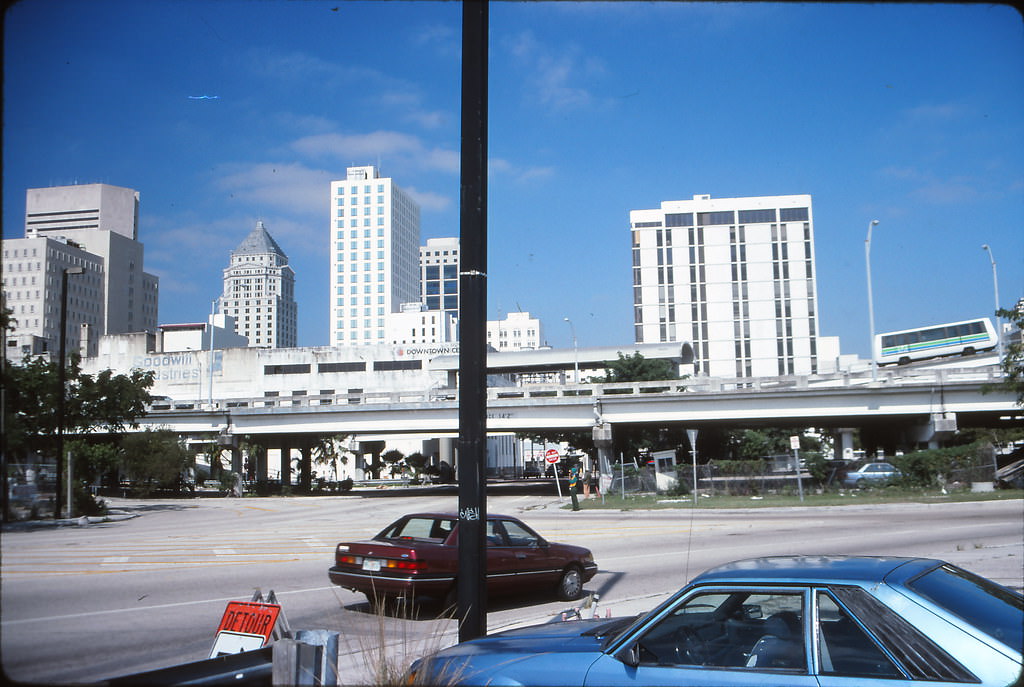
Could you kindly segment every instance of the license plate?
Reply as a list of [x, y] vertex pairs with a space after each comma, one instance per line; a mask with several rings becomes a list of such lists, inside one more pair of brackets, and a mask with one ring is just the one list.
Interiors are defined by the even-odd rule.
[[362, 569], [366, 571], [371, 571], [375, 572], [381, 570], [381, 561], [374, 559], [364, 559], [363, 562]]

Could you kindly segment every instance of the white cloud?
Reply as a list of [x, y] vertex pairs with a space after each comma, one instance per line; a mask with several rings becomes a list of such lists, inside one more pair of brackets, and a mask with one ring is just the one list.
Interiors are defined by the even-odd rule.
[[910, 166], [888, 166], [879, 171], [881, 176], [903, 182], [910, 187], [906, 193], [918, 200], [935, 205], [958, 203], [975, 200], [982, 195], [978, 181], [966, 175], [943, 177], [929, 171]]
[[440, 211], [447, 210], [452, 204], [452, 198], [440, 194], [428, 191], [422, 191], [414, 187], [404, 187], [404, 189], [419, 205], [423, 210]]
[[969, 113], [968, 107], [958, 103], [943, 103], [939, 104], [925, 104], [903, 110], [904, 116], [912, 122], [918, 123], [925, 122], [949, 122], [959, 120]]
[[586, 108], [598, 104], [598, 100], [581, 82], [604, 71], [601, 62], [595, 58], [585, 57], [577, 47], [560, 45], [558, 50], [539, 42], [531, 31], [524, 31], [505, 41], [505, 48], [520, 64], [521, 69], [525, 72], [523, 82], [530, 100], [555, 110]]
[[499, 175], [509, 177], [516, 181], [521, 182], [528, 181], [534, 179], [541, 179], [548, 178], [554, 175], [554, 168], [547, 166], [541, 166], [525, 167], [514, 164], [503, 158], [491, 158], [488, 163], [488, 168], [490, 176], [495, 176]]
[[332, 158], [345, 164], [361, 161], [373, 161], [378, 159], [390, 163], [398, 162], [415, 169], [459, 173], [459, 152], [448, 149], [428, 146], [419, 137], [395, 131], [382, 131], [359, 135], [327, 134], [309, 136], [296, 140], [291, 146], [296, 152], [316, 158]]
[[262, 213], [275, 209], [320, 217], [327, 217], [329, 198], [329, 183], [332, 177], [328, 171], [310, 168], [298, 163], [267, 163], [247, 165], [236, 164], [224, 166], [222, 176], [216, 181], [216, 185], [229, 193], [231, 198], [243, 201], [254, 211]]

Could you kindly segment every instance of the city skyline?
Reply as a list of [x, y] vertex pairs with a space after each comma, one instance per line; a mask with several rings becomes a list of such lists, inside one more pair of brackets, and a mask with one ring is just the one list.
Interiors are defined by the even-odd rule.
[[[993, 283], [986, 243], [997, 260], [1001, 306], [1010, 308], [1024, 293], [1024, 166], [1016, 153], [1024, 140], [1024, 44], [1019, 13], [1006, 6], [626, 3], [494, 3], [491, 10], [488, 320], [525, 310], [542, 321], [548, 345], [571, 347], [570, 317], [580, 347], [626, 345], [633, 341], [629, 211], [706, 193], [716, 198], [807, 193], [814, 198], [820, 335], [841, 337], [842, 353], [869, 354], [864, 242], [869, 222], [877, 218], [871, 249], [876, 329], [880, 332], [993, 314]], [[110, 183], [140, 192], [139, 240], [146, 246], [146, 268], [161, 278], [159, 323], [204, 321], [221, 288], [223, 262], [259, 219], [266, 222], [295, 269], [299, 346], [328, 345], [329, 219], [330, 185], [352, 165], [377, 165], [422, 206], [421, 246], [430, 238], [458, 236], [459, 3], [99, 2], [28, 0], [8, 8], [5, 24], [4, 238], [23, 236], [26, 189], [74, 183]]]

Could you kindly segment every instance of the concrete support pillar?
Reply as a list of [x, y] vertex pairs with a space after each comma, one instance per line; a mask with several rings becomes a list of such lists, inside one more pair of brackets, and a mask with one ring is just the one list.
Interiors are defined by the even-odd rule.
[[236, 445], [230, 447], [231, 459], [231, 471], [239, 475], [243, 474], [243, 465], [242, 452], [240, 447]]
[[299, 480], [301, 489], [307, 491], [311, 491], [312, 469], [312, 446], [305, 442], [301, 447], [300, 472]]
[[291, 485], [291, 443], [289, 438], [283, 437], [280, 441], [280, 474], [282, 489]]
[[440, 438], [438, 444], [439, 466], [443, 461], [448, 467], [442, 468], [441, 475], [442, 481], [451, 481], [454, 477], [454, 472], [456, 464], [456, 447], [457, 441], [453, 438]]
[[855, 429], [849, 428], [839, 428], [834, 430], [833, 435], [834, 459], [851, 460], [853, 456], [854, 444], [854, 435]]
[[380, 479], [380, 473], [374, 470], [369, 466], [380, 464], [380, 456], [385, 447], [385, 441], [361, 441], [359, 444], [359, 452], [360, 456], [370, 455], [370, 458], [364, 466], [364, 478], [368, 477], [374, 479]]
[[265, 445], [260, 447], [255, 457], [255, 480], [265, 482], [269, 480], [268, 470], [268, 454], [269, 450], [268, 446]]
[[602, 422], [594, 426], [592, 432], [594, 443], [598, 453], [598, 470], [601, 476], [600, 481], [601, 492], [605, 493], [610, 485], [612, 477], [612, 453], [613, 439], [612, 426], [610, 423]]

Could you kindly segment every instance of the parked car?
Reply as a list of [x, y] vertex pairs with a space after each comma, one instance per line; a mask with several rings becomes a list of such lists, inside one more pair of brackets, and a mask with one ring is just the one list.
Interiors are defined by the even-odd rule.
[[848, 472], [842, 482], [843, 486], [851, 488], [855, 487], [861, 488], [875, 484], [883, 484], [901, 476], [900, 471], [890, 463], [884, 462], [871, 462], [864, 465], [854, 471]]
[[[458, 515], [450, 513], [419, 513], [403, 516], [368, 541], [338, 543], [335, 554], [335, 565], [329, 569], [329, 578], [334, 584], [365, 594], [372, 604], [391, 597], [413, 598], [428, 597], [452, 606], [456, 597], [456, 575], [458, 567]], [[598, 570], [591, 551], [582, 547], [549, 542], [521, 521], [509, 516], [489, 515], [486, 522], [487, 556], [487, 589], [490, 594], [526, 593], [549, 589], [563, 600], [575, 600], [583, 594], [583, 586]]]
[[717, 567], [702, 574], [653, 611], [636, 618], [569, 621], [511, 630], [446, 648], [411, 665], [410, 684], [629, 685], [839, 687], [893, 687], [921, 679], [931, 686], [974, 685], [1007, 687], [1021, 680], [1024, 624], [1024, 598], [1018, 593], [939, 560], [921, 558], [817, 556], [749, 559]]

